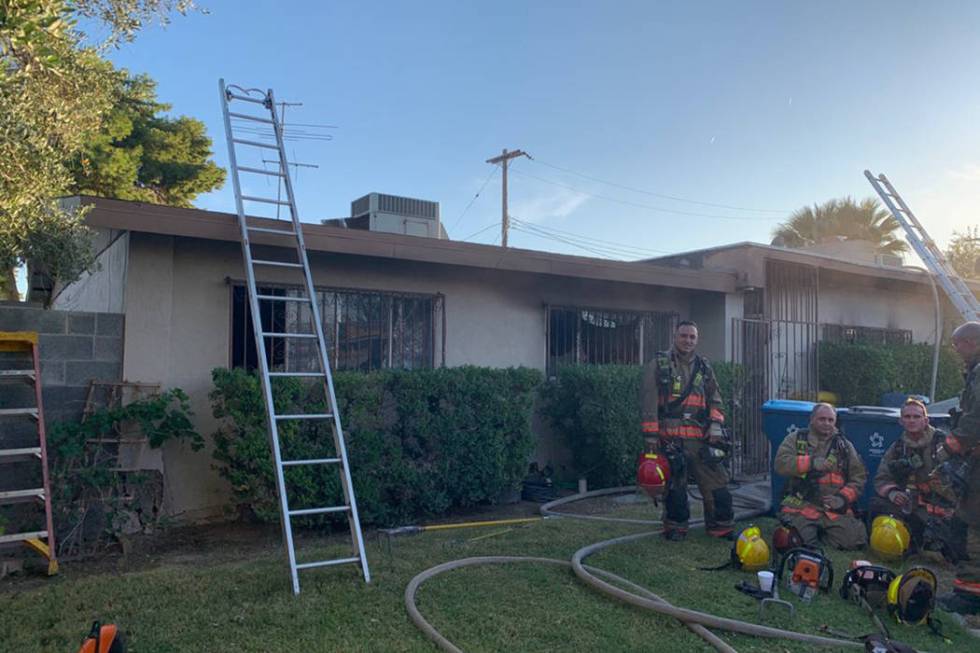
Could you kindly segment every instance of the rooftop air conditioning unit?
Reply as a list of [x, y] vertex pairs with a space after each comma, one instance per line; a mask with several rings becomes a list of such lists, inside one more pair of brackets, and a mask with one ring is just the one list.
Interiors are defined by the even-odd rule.
[[875, 254], [875, 262], [879, 265], [891, 267], [903, 267], [903, 257], [889, 254]]
[[438, 202], [389, 195], [378, 193], [371, 193], [351, 202], [351, 218], [347, 219], [348, 224], [361, 224], [365, 222], [367, 230], [434, 238], [446, 238], [440, 222], [440, 210]]

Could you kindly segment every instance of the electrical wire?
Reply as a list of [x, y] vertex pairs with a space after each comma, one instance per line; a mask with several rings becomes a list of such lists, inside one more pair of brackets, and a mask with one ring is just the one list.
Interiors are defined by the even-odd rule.
[[763, 212], [786, 214], [791, 213], [791, 211], [776, 209], [763, 209], [700, 201], [641, 189], [610, 181], [582, 173], [534, 158], [532, 161], [545, 166], [592, 181], [638, 193], [691, 204], [744, 211]]
[[556, 228], [543, 225], [529, 223], [512, 215], [511, 220], [523, 226], [544, 232], [550, 235], [561, 236], [582, 242], [587, 245], [593, 245], [599, 248], [604, 248], [613, 251], [621, 251], [630, 255], [645, 256], [656, 254], [672, 254], [668, 251], [641, 247], [595, 238]]
[[462, 239], [462, 241], [468, 241], [469, 239], [474, 237], [494, 227], [498, 226], [502, 223], [498, 221], [498, 222], [489, 225], [481, 229], [467, 237]]
[[604, 258], [615, 258], [620, 260], [629, 259], [633, 260], [652, 257], [649, 251], [639, 251], [627, 248], [627, 246], [611, 245], [595, 242], [583, 237], [569, 236], [544, 231], [534, 225], [529, 224], [521, 220], [515, 221], [511, 215], [512, 228], [518, 231], [573, 246]]
[[538, 181], [567, 189], [585, 196], [615, 203], [663, 213], [713, 219], [740, 221], [762, 221], [771, 222], [778, 219], [774, 217], [741, 216], [710, 214], [677, 210], [630, 201], [599, 194], [591, 193], [563, 183], [536, 176], [525, 172], [513, 171], [519, 176], [530, 178]]
[[549, 236], [525, 229], [520, 226], [511, 224], [511, 229], [524, 233], [564, 243], [583, 250], [595, 255], [600, 258], [616, 258], [621, 259], [626, 258], [624, 254], [600, 250], [555, 236]]
[[496, 173], [500, 166], [496, 164], [479, 189], [460, 214], [454, 222], [450, 231], [454, 230], [464, 216], [484, 190], [491, 179]]

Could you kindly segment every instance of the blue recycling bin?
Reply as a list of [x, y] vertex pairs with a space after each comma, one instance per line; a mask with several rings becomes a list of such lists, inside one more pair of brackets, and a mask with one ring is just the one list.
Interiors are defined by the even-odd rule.
[[[900, 408], [870, 406], [855, 406], [850, 408], [837, 408], [838, 426], [852, 443], [867, 468], [868, 480], [863, 494], [859, 501], [859, 507], [866, 508], [868, 499], [873, 495], [873, 480], [885, 451], [901, 436], [902, 430], [899, 420]], [[788, 433], [794, 429], [807, 427], [810, 413], [815, 404], [811, 402], [783, 400], [770, 400], [763, 405], [763, 427], [770, 444], [770, 456], [771, 482], [774, 510], [778, 510], [779, 501], [782, 496], [784, 479], [774, 473], [774, 458], [779, 446]], [[930, 424], [939, 429], [947, 430], [949, 423], [948, 414], [929, 414]]]

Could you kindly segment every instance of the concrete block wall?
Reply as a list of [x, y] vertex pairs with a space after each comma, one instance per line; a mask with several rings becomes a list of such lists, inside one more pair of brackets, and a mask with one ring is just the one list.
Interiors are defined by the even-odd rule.
[[[122, 379], [124, 315], [111, 313], [74, 312], [43, 309], [35, 305], [0, 302], [0, 331], [34, 331], [39, 333], [39, 341], [44, 408], [47, 423], [52, 424], [57, 421], [77, 419], [81, 416], [90, 380], [117, 381]], [[0, 398], [0, 405], [22, 405], [23, 397], [8, 386]]]

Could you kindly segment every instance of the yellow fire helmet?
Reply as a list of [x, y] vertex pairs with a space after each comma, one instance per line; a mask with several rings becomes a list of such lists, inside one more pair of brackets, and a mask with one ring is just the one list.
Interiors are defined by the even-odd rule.
[[935, 598], [937, 586], [937, 579], [933, 572], [923, 567], [913, 567], [894, 579], [888, 587], [887, 596], [888, 611], [901, 623], [916, 625], [930, 622], [931, 613], [935, 606]]
[[870, 548], [880, 557], [886, 559], [901, 559], [908, 549], [910, 541], [910, 533], [903, 521], [888, 515], [880, 515], [873, 520], [870, 538]]
[[770, 550], [768, 544], [762, 536], [761, 530], [758, 526], [752, 525], [742, 530], [734, 544], [732, 554], [733, 561], [742, 569], [748, 571], [757, 571], [767, 568], [770, 562]]

